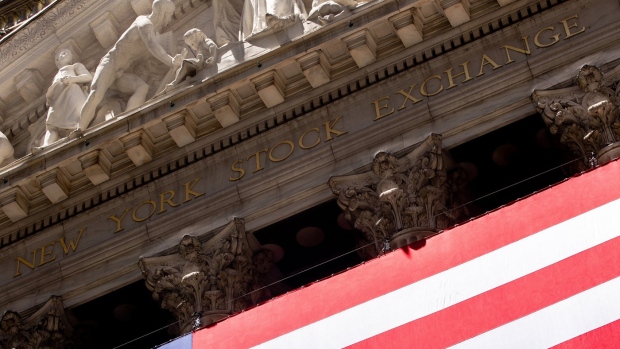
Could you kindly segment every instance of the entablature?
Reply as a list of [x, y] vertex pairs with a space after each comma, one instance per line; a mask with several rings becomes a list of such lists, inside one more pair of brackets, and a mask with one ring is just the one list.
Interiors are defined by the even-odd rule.
[[[147, 183], [187, 164], [212, 155], [301, 116], [416, 67], [420, 66], [468, 44], [479, 45], [479, 39], [532, 16], [554, 3], [544, 1], [535, 5], [508, 6], [462, 26], [464, 31], [452, 31], [429, 39], [408, 50], [401, 39], [397, 48], [375, 43], [400, 37], [393, 31], [384, 31], [383, 37], [376, 34], [391, 24], [396, 28], [404, 13], [413, 15], [417, 5], [399, 10], [382, 3], [372, 5], [381, 9], [376, 20], [358, 17], [362, 25], [342, 24], [326, 32], [317, 31], [289, 44], [282, 60], [281, 48], [222, 72], [199, 83], [181, 85], [178, 89], [150, 100], [136, 112], [125, 114], [88, 130], [83, 139], [57, 143], [36, 154], [30, 154], [5, 167], [0, 175], [4, 178], [3, 201], [6, 208], [0, 215], [2, 246], [11, 243], [137, 187], [135, 178], [126, 179], [140, 173], [137, 183]], [[41, 214], [60, 202], [64, 204], [45, 214]], [[306, 46], [314, 39], [319, 43], [311, 49]], [[73, 198], [84, 197], [91, 193], [86, 201], [77, 201]], [[363, 59], [375, 60], [364, 68]], [[385, 101], [378, 100], [377, 109]], [[16, 231], [14, 223], [19, 221], [19, 227]]]

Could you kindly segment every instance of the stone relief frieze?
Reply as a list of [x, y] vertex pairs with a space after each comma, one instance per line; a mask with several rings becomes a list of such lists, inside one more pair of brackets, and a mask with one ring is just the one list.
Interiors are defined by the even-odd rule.
[[211, 323], [262, 301], [269, 291], [263, 287], [262, 277], [273, 267], [272, 252], [264, 249], [252, 250], [242, 221], [234, 220], [209, 240], [203, 243], [195, 236], [186, 236], [181, 240], [176, 253], [153, 257], [144, 257], [140, 259], [140, 267], [146, 280], [146, 285], [153, 293], [153, 298], [161, 303], [161, 307], [172, 312], [178, 320], [180, 332], [185, 333], [197, 326]]
[[54, 34], [55, 29], [67, 22], [78, 13], [97, 2], [99, 0], [66, 0], [57, 4], [52, 8], [43, 16], [32, 22], [17, 32], [8, 40], [0, 45], [0, 69], [4, 69], [9, 64], [46, 38]]
[[557, 90], [535, 91], [532, 96], [533, 100], [551, 133], [558, 136], [561, 143], [565, 145], [574, 155], [582, 158], [582, 169], [593, 166], [597, 163], [604, 163], [620, 155], [620, 66], [606, 75], [596, 66], [584, 65], [577, 75], [577, 86]]
[[307, 19], [321, 25], [325, 25], [343, 16], [349, 11], [354, 9], [359, 6], [363, 5], [366, 2], [353, 0], [313, 0], [312, 4], [312, 8], [309, 13]]
[[24, 319], [18, 312], [8, 311], [0, 318], [0, 349], [67, 349], [74, 348], [75, 344], [73, 338], [74, 329], [67, 318], [61, 298], [54, 296], [37, 311], [32, 315]]
[[329, 186], [337, 197], [338, 203], [347, 219], [351, 222], [353, 226], [364, 234], [364, 243], [371, 245], [364, 253], [368, 257], [372, 257], [386, 250], [402, 247], [422, 239], [454, 224], [463, 219], [467, 214], [465, 210], [450, 210], [458, 205], [454, 191], [459, 188], [453, 182], [454, 174], [447, 171], [442, 154], [441, 135], [432, 134], [413, 151], [400, 159], [389, 153], [381, 152], [376, 155], [373, 161], [371, 171], [354, 175], [332, 177], [329, 181]]

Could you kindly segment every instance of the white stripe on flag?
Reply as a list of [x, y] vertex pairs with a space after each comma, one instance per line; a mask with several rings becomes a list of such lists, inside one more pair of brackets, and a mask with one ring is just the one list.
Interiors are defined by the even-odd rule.
[[620, 236], [620, 230], [615, 226], [615, 220], [611, 219], [620, 211], [620, 200], [616, 200], [535, 234], [465, 263], [374, 299], [261, 344], [253, 348], [341, 348], [358, 342], [446, 308], [536, 271], [616, 237]]
[[620, 301], [618, 297], [620, 293], [620, 277], [619, 277], [590, 289], [519, 319], [477, 336], [451, 347], [453, 349], [465, 349], [500, 348], [504, 349], [539, 348], [548, 348], [620, 319]]

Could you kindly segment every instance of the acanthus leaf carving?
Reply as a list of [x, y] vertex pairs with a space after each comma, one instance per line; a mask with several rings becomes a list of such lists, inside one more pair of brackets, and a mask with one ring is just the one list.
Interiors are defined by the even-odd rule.
[[181, 333], [189, 332], [198, 324], [209, 324], [248, 307], [263, 299], [260, 292], [254, 294], [252, 290], [262, 288], [261, 275], [270, 270], [272, 258], [269, 251], [260, 249], [255, 252], [251, 249], [241, 220], [234, 220], [208, 241], [202, 243], [197, 237], [186, 235], [180, 242], [177, 253], [162, 256], [140, 258], [140, 267], [146, 279], [146, 285], [153, 293], [153, 298], [161, 303], [161, 307], [172, 312], [179, 321]]
[[0, 349], [68, 349], [76, 347], [72, 339], [73, 333], [73, 328], [68, 320], [60, 297], [52, 296], [37, 312], [23, 320], [19, 313], [12, 311], [7, 311], [0, 319]]
[[460, 218], [458, 212], [448, 212], [455, 204], [451, 189], [458, 187], [449, 181], [447, 171], [444, 166], [441, 148], [441, 135], [432, 134], [413, 151], [400, 159], [391, 154], [384, 152], [376, 154], [371, 167], [371, 171], [356, 175], [331, 177], [329, 184], [333, 192], [337, 195], [338, 204], [344, 212], [345, 218], [352, 222], [354, 227], [362, 232], [367, 243], [375, 246], [375, 255], [386, 249], [385, 244], [389, 244], [389, 248], [398, 248], [419, 240], [453, 224]]
[[557, 90], [535, 91], [532, 96], [533, 101], [541, 114], [551, 133], [558, 136], [560, 141], [574, 154], [582, 158], [581, 169], [585, 169], [594, 156], [600, 164], [620, 155], [620, 92], [620, 66], [605, 76], [600, 69], [591, 65], [585, 65], [580, 69], [577, 79], [577, 86]]

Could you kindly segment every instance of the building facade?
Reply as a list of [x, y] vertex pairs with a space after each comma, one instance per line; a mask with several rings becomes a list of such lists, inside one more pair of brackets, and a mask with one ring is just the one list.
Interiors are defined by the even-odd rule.
[[[315, 1], [92, 0], [18, 1], [0, 2], [0, 111], [1, 123], [0, 216], [0, 347], [148, 347], [210, 324], [313, 281], [419, 241], [569, 176], [617, 157], [619, 69], [617, 2], [607, 0]], [[156, 329], [163, 330], [140, 341], [131, 341]]]

